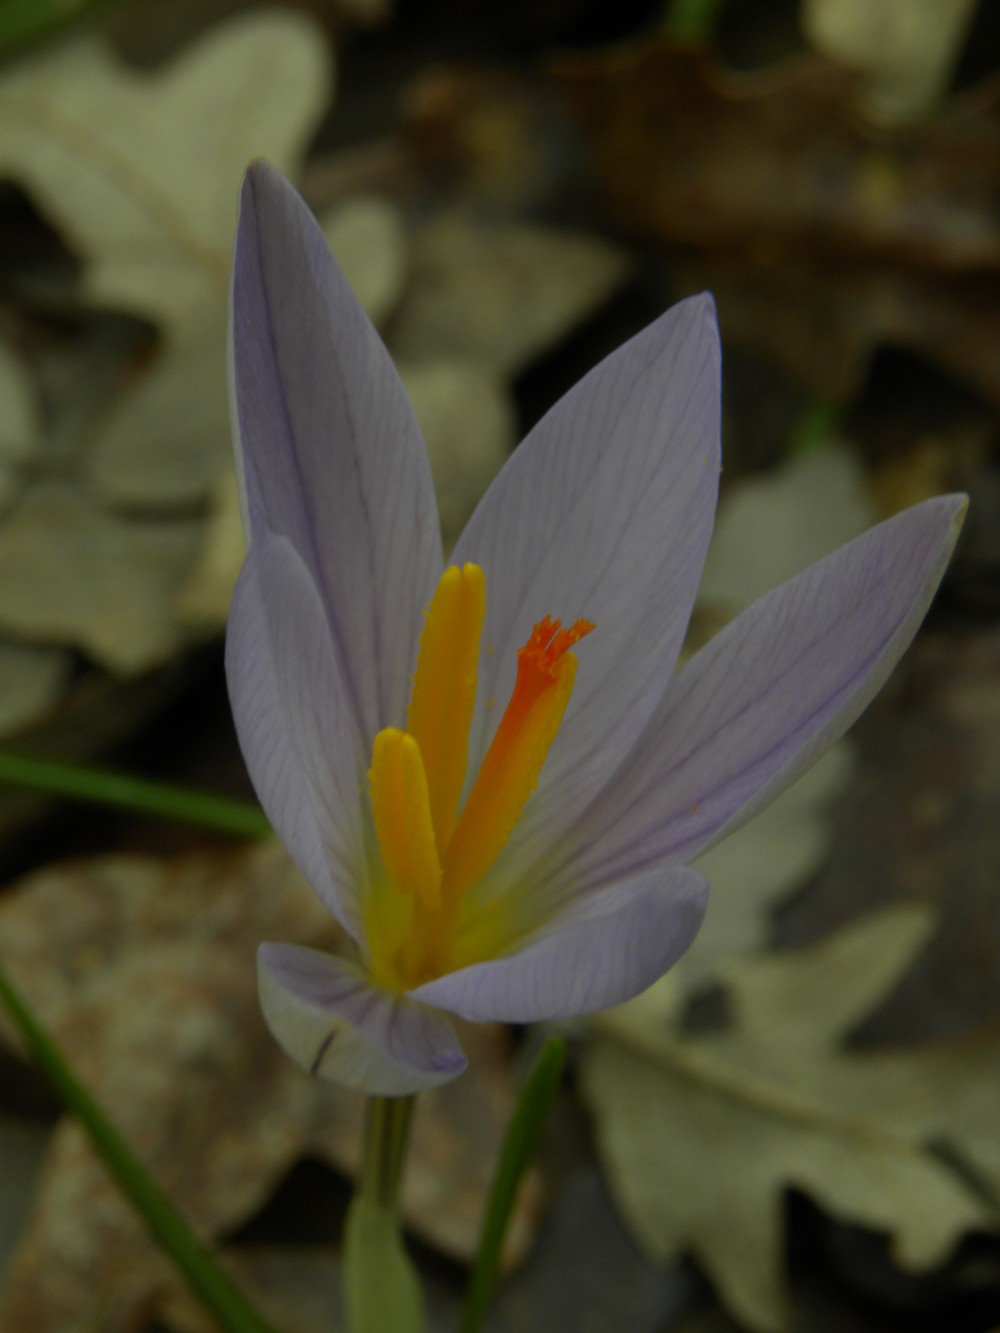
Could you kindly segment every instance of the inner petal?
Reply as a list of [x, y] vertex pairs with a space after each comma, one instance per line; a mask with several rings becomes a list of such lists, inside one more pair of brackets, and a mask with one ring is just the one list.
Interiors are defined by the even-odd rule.
[[404, 990], [452, 970], [470, 949], [486, 959], [501, 951], [508, 936], [501, 900], [475, 907], [484, 920], [469, 921], [467, 892], [479, 882], [503, 850], [537, 784], [572, 693], [578, 663], [570, 648], [595, 626], [582, 619], [563, 630], [560, 621], [544, 617], [519, 652], [515, 687], [462, 811], [458, 810], [467, 764], [468, 737], [475, 699], [479, 646], [485, 609], [485, 580], [481, 568], [470, 564], [446, 570], [426, 614], [406, 731], [387, 727], [376, 738], [369, 776], [373, 816], [382, 869], [367, 917], [371, 963], [383, 984]]

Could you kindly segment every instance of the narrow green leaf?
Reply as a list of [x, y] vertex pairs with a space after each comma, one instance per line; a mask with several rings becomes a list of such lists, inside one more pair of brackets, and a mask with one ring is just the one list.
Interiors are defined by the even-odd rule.
[[191, 824], [240, 837], [262, 837], [270, 832], [270, 826], [263, 812], [256, 805], [149, 781], [105, 770], [0, 751], [0, 783], [47, 794]]
[[176, 1266], [196, 1297], [226, 1333], [276, 1333], [275, 1328], [256, 1312], [247, 1297], [220, 1266], [208, 1247], [196, 1236], [185, 1219], [144, 1168], [91, 1095], [77, 1079], [51, 1037], [44, 1030], [13, 983], [0, 966], [0, 998], [22, 1034], [34, 1060], [54, 1086], [66, 1105], [77, 1117], [108, 1170], [156, 1240]]
[[793, 456], [806, 454], [829, 442], [836, 433], [840, 424], [841, 412], [836, 404], [826, 399], [817, 398], [804, 409], [792, 429], [788, 443], [788, 454]]
[[109, 5], [114, 0], [0, 0], [0, 57], [11, 55], [30, 45], [46, 40], [57, 35], [66, 27], [82, 19], [92, 11]]
[[668, 0], [662, 22], [662, 32], [668, 37], [676, 41], [693, 42], [706, 42], [711, 38], [722, 0]]
[[546, 1041], [530, 1072], [506, 1134], [488, 1202], [475, 1263], [467, 1291], [460, 1333], [476, 1333], [482, 1326], [496, 1279], [504, 1239], [519, 1186], [536, 1150], [541, 1131], [560, 1085], [566, 1062], [566, 1041], [555, 1035]]
[[350, 1333], [415, 1333], [423, 1333], [425, 1326], [422, 1294], [412, 1262], [405, 1249], [397, 1211], [380, 1205], [359, 1192], [352, 1201], [346, 1221], [344, 1240], [344, 1267], [345, 1299]]

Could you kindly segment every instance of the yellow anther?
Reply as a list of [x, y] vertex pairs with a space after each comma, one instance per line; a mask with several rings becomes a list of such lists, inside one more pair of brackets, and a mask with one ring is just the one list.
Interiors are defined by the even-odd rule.
[[428, 610], [420, 641], [417, 667], [406, 727], [419, 746], [426, 774], [432, 820], [440, 852], [447, 847], [456, 823], [458, 804], [466, 774], [469, 733], [475, 701], [480, 640], [485, 611], [485, 576], [478, 566], [466, 563], [460, 570], [456, 565], [445, 570]]
[[568, 648], [594, 628], [589, 621], [577, 620], [570, 629], [560, 630], [560, 622], [546, 618], [536, 626], [526, 645], [518, 653], [518, 668], [515, 687], [444, 856], [442, 892], [446, 903], [454, 903], [490, 866], [506, 844], [536, 784], [559, 728], [574, 685], [577, 661]]
[[386, 728], [376, 736], [369, 776], [375, 828], [385, 867], [397, 889], [404, 894], [412, 895], [421, 909], [435, 911], [440, 908], [442, 871], [433, 829], [427, 779], [420, 748], [414, 737], [396, 728]]

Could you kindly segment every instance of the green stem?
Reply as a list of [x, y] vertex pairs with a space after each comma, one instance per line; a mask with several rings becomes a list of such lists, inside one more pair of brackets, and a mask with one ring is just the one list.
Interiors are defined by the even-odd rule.
[[367, 1107], [364, 1154], [358, 1190], [348, 1212], [344, 1243], [344, 1285], [349, 1333], [423, 1333], [425, 1326], [422, 1297], [416, 1274], [404, 1247], [399, 1218], [398, 1203], [413, 1103], [413, 1097], [400, 1098], [370, 1097]]
[[506, 1134], [487, 1206], [476, 1259], [466, 1295], [459, 1333], [476, 1333], [482, 1327], [499, 1268], [503, 1245], [512, 1211], [522, 1179], [535, 1153], [541, 1132], [559, 1087], [565, 1067], [567, 1047], [564, 1038], [555, 1035], [546, 1041], [530, 1072]]
[[219, 1265], [209, 1248], [197, 1237], [179, 1211], [150, 1176], [92, 1096], [77, 1079], [51, 1037], [38, 1022], [18, 990], [0, 967], [0, 999], [19, 1029], [37, 1065], [50, 1080], [64, 1102], [77, 1117], [113, 1178], [145, 1223], [152, 1236], [166, 1252], [202, 1305], [226, 1333], [275, 1333], [274, 1327], [258, 1314], [241, 1290]]
[[252, 804], [183, 789], [99, 769], [0, 751], [0, 783], [47, 794], [107, 806], [207, 828], [240, 837], [260, 837], [270, 833], [270, 826], [262, 811]]
[[392, 1213], [397, 1213], [400, 1189], [414, 1101], [414, 1096], [397, 1098], [370, 1097], [367, 1106], [364, 1155], [358, 1193], [371, 1204]]

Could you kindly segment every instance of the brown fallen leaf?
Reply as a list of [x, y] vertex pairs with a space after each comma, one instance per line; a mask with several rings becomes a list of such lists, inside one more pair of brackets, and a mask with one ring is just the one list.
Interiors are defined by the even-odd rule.
[[[351, 1171], [360, 1157], [362, 1098], [309, 1079], [290, 1063], [265, 1030], [257, 1007], [254, 952], [262, 937], [330, 946], [333, 924], [274, 843], [248, 850], [163, 863], [136, 857], [108, 858], [42, 871], [0, 900], [0, 934], [5, 965], [148, 1167], [205, 1236], [231, 1234], [258, 1210], [296, 1160], [310, 1156]], [[72, 1122], [57, 1127], [42, 1171], [31, 1219], [7, 1277], [0, 1317], [3, 1333], [59, 1333], [88, 1321], [109, 1333], [133, 1329], [130, 1319], [161, 1309], [177, 1283]], [[481, 1026], [463, 1034], [472, 1059], [469, 1074], [418, 1103], [404, 1202], [405, 1218], [422, 1237], [461, 1261], [470, 1258], [491, 1167], [514, 1100], [504, 1032]], [[538, 1206], [537, 1180], [518, 1203], [510, 1256], [524, 1254]]]
[[594, 189], [609, 218], [628, 233], [669, 246], [684, 286], [707, 284], [717, 291], [727, 334], [764, 350], [821, 392], [845, 395], [858, 384], [873, 345], [885, 340], [916, 349], [1000, 402], [1000, 233], [995, 206], [1000, 180], [1000, 83], [987, 83], [956, 100], [939, 119], [925, 126], [887, 135], [864, 125], [854, 109], [855, 78], [847, 71], [812, 57], [749, 74], [728, 72], [709, 51], [654, 39], [558, 62], [552, 76], [575, 110], [587, 141]]

